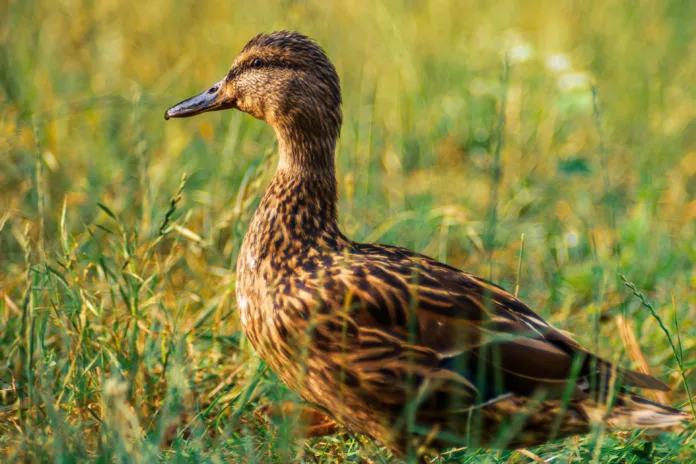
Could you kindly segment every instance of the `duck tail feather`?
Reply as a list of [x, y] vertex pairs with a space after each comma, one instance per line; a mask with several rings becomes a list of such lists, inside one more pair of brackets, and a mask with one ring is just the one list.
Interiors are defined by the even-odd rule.
[[611, 428], [620, 429], [647, 428], [672, 428], [681, 426], [683, 423], [694, 419], [690, 413], [652, 401], [637, 395], [629, 393], [621, 393], [615, 405], [608, 411], [606, 404], [593, 406], [585, 405], [585, 410], [591, 421], [596, 423], [603, 422]]
[[671, 391], [669, 387], [661, 381], [650, 375], [630, 370], [621, 370], [622, 378], [624, 385], [637, 387], [652, 390], [662, 391], [666, 392]]

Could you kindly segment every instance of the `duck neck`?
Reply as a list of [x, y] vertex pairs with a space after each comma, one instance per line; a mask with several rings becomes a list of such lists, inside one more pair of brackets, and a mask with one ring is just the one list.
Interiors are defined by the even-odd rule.
[[319, 127], [308, 125], [299, 125], [288, 128], [282, 127], [276, 128], [276, 135], [278, 140], [280, 156], [278, 170], [302, 171], [304, 174], [312, 172], [330, 174], [335, 183], [335, 151], [338, 129]]
[[310, 170], [298, 169], [292, 166], [280, 166], [274, 175], [265, 193], [259, 209], [263, 206], [273, 209], [277, 212], [277, 219], [280, 225], [284, 227], [286, 235], [301, 238], [309, 238], [328, 232], [338, 231], [337, 194], [337, 184], [334, 170], [324, 170], [314, 169]]
[[254, 254], [261, 258], [276, 258], [314, 247], [335, 247], [340, 233], [337, 219], [337, 185], [334, 166], [334, 152], [335, 142], [316, 143], [305, 139], [301, 145], [280, 139], [280, 159], [278, 168], [267, 188], [250, 226], [249, 233], [251, 237], [248, 241]]
[[337, 130], [324, 130], [312, 131], [305, 127], [301, 130], [277, 130], [280, 155], [277, 171], [266, 193], [277, 199], [282, 195], [283, 199], [280, 203], [287, 206], [288, 219], [294, 224], [297, 233], [304, 234], [337, 230], [337, 184], [335, 172], [335, 151], [337, 134]]

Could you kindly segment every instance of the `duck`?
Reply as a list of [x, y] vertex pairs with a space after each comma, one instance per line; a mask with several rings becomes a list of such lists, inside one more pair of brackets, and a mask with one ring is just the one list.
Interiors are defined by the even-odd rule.
[[236, 270], [236, 300], [243, 331], [257, 353], [290, 389], [351, 433], [370, 436], [396, 455], [436, 453], [455, 446], [507, 449], [525, 448], [589, 432], [600, 425], [606, 429], [671, 428], [690, 418], [687, 412], [637, 396], [633, 389], [669, 391], [664, 383], [653, 376], [623, 368], [588, 351], [565, 332], [553, 327], [515, 296], [494, 283], [403, 247], [353, 242], [339, 229], [336, 149], [342, 123], [342, 97], [338, 73], [322, 48], [313, 40], [299, 32], [283, 31], [255, 35], [240, 51], [226, 75], [209, 89], [166, 110], [165, 119], [191, 117], [205, 112], [236, 109], [266, 122], [275, 131], [279, 155], [277, 168], [251, 220], [239, 252]]

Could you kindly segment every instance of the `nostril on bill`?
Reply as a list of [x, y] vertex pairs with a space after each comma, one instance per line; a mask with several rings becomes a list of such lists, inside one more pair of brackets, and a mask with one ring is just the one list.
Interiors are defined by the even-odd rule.
[[220, 87], [216, 85], [216, 86], [211, 87], [208, 91], [208, 93], [212, 94], [213, 93], [217, 92], [219, 88]]

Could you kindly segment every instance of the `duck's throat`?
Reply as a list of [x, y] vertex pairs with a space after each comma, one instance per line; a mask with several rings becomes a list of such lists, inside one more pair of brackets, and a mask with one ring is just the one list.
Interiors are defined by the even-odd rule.
[[319, 172], [330, 173], [335, 185], [335, 148], [340, 127], [335, 127], [334, 123], [328, 124], [323, 124], [313, 119], [308, 119], [302, 124], [293, 124], [287, 127], [283, 126], [274, 127], [278, 141], [280, 156], [278, 170], [302, 171], [304, 173]]
[[337, 186], [333, 164], [333, 151], [330, 155], [330, 161], [318, 165], [305, 163], [320, 153], [305, 152], [301, 154], [282, 152], [278, 169], [267, 188], [251, 223], [245, 241], [245, 250], [259, 262], [269, 259], [275, 261], [284, 256], [289, 257], [306, 252], [313, 248], [332, 247], [340, 234], [337, 223]]

